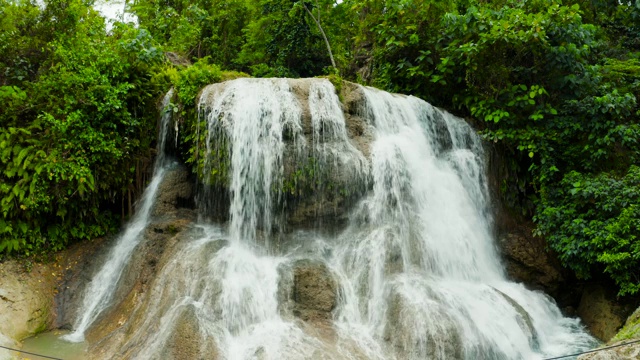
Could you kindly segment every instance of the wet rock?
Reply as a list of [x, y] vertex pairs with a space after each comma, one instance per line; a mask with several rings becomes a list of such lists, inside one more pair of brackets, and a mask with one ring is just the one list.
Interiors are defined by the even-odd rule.
[[[16, 341], [12, 339], [7, 337], [1, 333], [0, 334], [0, 346], [10, 347], [13, 348], [17, 348], [18, 346], [17, 342]], [[12, 352], [6, 349], [2, 348], [0, 348], [0, 360], [9, 360], [13, 359], [13, 355]]]
[[[604, 347], [616, 346], [613, 348], [580, 356], [577, 360], [623, 360], [640, 359], [640, 343], [633, 343], [640, 339], [640, 307], [626, 320], [626, 322], [624, 326], [611, 341], [604, 345]], [[630, 345], [622, 345], [628, 343]]]
[[[14, 345], [18, 341], [51, 328], [55, 314], [53, 298], [57, 282], [57, 271], [55, 265], [36, 264], [28, 272], [16, 261], [8, 261], [0, 264], [0, 344]], [[0, 354], [0, 358], [5, 355]]]
[[194, 200], [194, 187], [195, 181], [191, 178], [190, 173], [185, 166], [180, 165], [168, 170], [163, 181], [160, 186], [152, 214], [155, 216], [161, 216], [175, 213], [178, 209], [183, 208], [191, 209], [195, 207]]
[[95, 274], [102, 263], [102, 259], [108, 254], [108, 249], [114, 239], [101, 238], [77, 244], [68, 249], [59, 256], [66, 261], [61, 274], [62, 278], [58, 293], [55, 297], [55, 307], [57, 315], [53, 324], [53, 328], [58, 328], [68, 330], [72, 330], [73, 321], [76, 319], [83, 300], [83, 296], [86, 286], [90, 283], [92, 274]]
[[[315, 96], [329, 96], [325, 92], [329, 79], [286, 79], [288, 84], [300, 110], [299, 124], [283, 124], [282, 138], [286, 149], [282, 161], [282, 182], [273, 183], [274, 190], [278, 193], [274, 207], [277, 211], [277, 225], [272, 226], [274, 230], [287, 232], [294, 228], [342, 228], [346, 225], [348, 211], [366, 191], [368, 184], [368, 174], [362, 174], [361, 168], [366, 167], [370, 144], [373, 137], [371, 128], [364, 119], [364, 94], [356, 84], [343, 82], [339, 95], [345, 101], [341, 105], [345, 119], [346, 137], [330, 124], [318, 131], [319, 135], [314, 133], [310, 103], [309, 98]], [[214, 84], [211, 91], [203, 91], [202, 96], [208, 97], [202, 102], [213, 102], [215, 97], [223, 93], [229, 83]], [[212, 213], [206, 215], [221, 219], [223, 214], [228, 214], [228, 208], [209, 206]], [[219, 198], [216, 194], [216, 203], [225, 203]], [[214, 163], [220, 160], [216, 156], [211, 156]], [[224, 188], [228, 184], [215, 184]], [[317, 92], [313, 89], [324, 89]]]
[[528, 288], [543, 291], [553, 297], [561, 308], [569, 306], [576, 307], [580, 300], [582, 290], [576, 285], [575, 278], [569, 271], [563, 268], [556, 253], [549, 250], [546, 240], [541, 237], [533, 236], [535, 225], [524, 211], [531, 209], [533, 205], [525, 199], [529, 197], [524, 186], [520, 187], [516, 186], [520, 174], [514, 171], [514, 156], [509, 150], [498, 145], [486, 144], [488, 158], [487, 179], [495, 212], [494, 223], [496, 243], [502, 255], [504, 265], [510, 279], [526, 284]]
[[520, 317], [517, 319], [518, 323], [523, 330], [527, 333], [529, 340], [530, 347], [534, 349], [539, 348], [539, 340], [534, 326], [531, 318], [528, 312], [519, 304], [513, 299], [507, 295], [500, 291], [494, 288], [494, 290], [502, 296], [517, 312]]
[[173, 359], [178, 360], [182, 359], [205, 360], [214, 360], [220, 358], [213, 339], [209, 339], [203, 338], [200, 331], [197, 317], [193, 306], [188, 306], [182, 313], [178, 319], [172, 334], [169, 339], [165, 351], [162, 352], [162, 359]]
[[[445, 310], [439, 311], [435, 309], [418, 309], [410, 305], [399, 293], [392, 295], [387, 312], [387, 323], [385, 327], [384, 339], [391, 344], [398, 359], [463, 359], [463, 348], [459, 330], [453, 320], [448, 317]], [[428, 311], [433, 317], [428, 317], [433, 323], [425, 323], [418, 327], [414, 326], [416, 322], [425, 317], [424, 311]]]
[[[575, 294], [560, 294], [567, 291], [563, 286], [567, 281], [565, 277], [564, 272], [555, 254], [547, 250], [547, 245], [544, 239], [533, 237], [530, 227], [521, 226], [499, 236], [499, 245], [505, 259], [505, 264], [508, 275], [513, 280], [527, 284], [530, 288], [541, 290], [557, 298], [571, 296], [575, 296]], [[566, 302], [562, 299], [559, 299], [561, 303]]]
[[613, 341], [618, 341], [632, 339], [640, 339], [640, 308], [638, 308], [626, 321], [624, 326], [612, 340]]
[[112, 306], [98, 318], [85, 335], [87, 340], [91, 345], [90, 352], [95, 359], [109, 359], [122, 358], [128, 351], [132, 351], [129, 346], [124, 346], [132, 334], [133, 329], [139, 328], [144, 320], [144, 313], [149, 300], [153, 294], [150, 290], [154, 281], [170, 255], [185, 238], [193, 219], [187, 218], [172, 218], [174, 219], [152, 223], [146, 228], [143, 234], [144, 238], [132, 256], [130, 261], [123, 273], [117, 290], [113, 297]]
[[625, 322], [626, 316], [629, 312], [628, 307], [617, 303], [615, 293], [608, 292], [602, 285], [598, 284], [586, 286], [577, 311], [585, 324], [592, 334], [601, 340], [607, 341], [613, 337]]
[[[637, 344], [631, 344], [633, 345], [624, 346], [612, 349], [600, 351], [588, 354], [583, 355], [578, 357], [578, 360], [635, 360], [640, 359], [640, 346]], [[619, 342], [617, 343], [613, 343], [612, 346], [619, 345], [623, 342]]]
[[330, 271], [324, 263], [318, 261], [306, 260], [299, 260], [293, 266], [293, 291], [292, 295], [294, 303], [294, 307], [293, 311], [294, 315], [306, 321], [313, 320], [330, 319], [337, 302], [337, 284]]

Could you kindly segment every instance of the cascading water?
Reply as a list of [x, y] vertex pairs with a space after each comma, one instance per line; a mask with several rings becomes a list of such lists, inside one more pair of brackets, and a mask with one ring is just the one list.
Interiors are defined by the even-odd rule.
[[75, 342], [83, 341], [85, 332], [97, 318], [110, 304], [123, 270], [141, 239], [141, 234], [149, 222], [150, 213], [155, 201], [158, 188], [164, 178], [168, 165], [165, 150], [172, 114], [168, 109], [169, 104], [173, 95], [173, 88], [164, 96], [162, 104], [162, 115], [160, 119], [157, 149], [157, 154], [154, 164], [152, 181], [145, 189], [136, 212], [111, 250], [105, 262], [86, 287], [81, 307], [78, 312], [78, 317], [74, 325], [74, 331], [68, 335], [62, 336], [64, 340]]
[[368, 116], [375, 130], [375, 140], [371, 147], [373, 190], [361, 203], [333, 258], [333, 269], [339, 274], [345, 294], [336, 315], [338, 326], [343, 334], [361, 333], [363, 344], [387, 339], [399, 358], [529, 359], [545, 354], [569, 353], [589, 346], [592, 340], [580, 327], [577, 320], [563, 318], [555, 305], [547, 297], [506, 280], [491, 239], [487, 184], [484, 176], [482, 146], [479, 139], [466, 123], [415, 98], [398, 96], [367, 88], [365, 92]]
[[[491, 216], [481, 140], [463, 120], [441, 111], [420, 100], [355, 86], [362, 100], [351, 103], [349, 119], [360, 119], [360, 125], [345, 124], [345, 113], [333, 86], [328, 80], [240, 79], [204, 88], [198, 105], [203, 143], [199, 144], [203, 182], [225, 181], [228, 187], [228, 223], [211, 225], [207, 218], [220, 200], [207, 184], [201, 190], [197, 200], [204, 223], [191, 228], [162, 263], [143, 304], [134, 309], [130, 326], [112, 348], [111, 358], [159, 359], [172, 358], [269, 359], [536, 359], [580, 351], [594, 344], [577, 319], [564, 318], [550, 298], [507, 280], [491, 237]], [[282, 214], [299, 205], [299, 198], [315, 197], [318, 207], [301, 211], [318, 217], [324, 206], [341, 206], [348, 209], [347, 223], [332, 224], [333, 230], [316, 221], [314, 229], [290, 231], [292, 226]], [[313, 308], [311, 315], [302, 318], [297, 302], [302, 301], [297, 287], [326, 285], [335, 281], [335, 301]], [[300, 286], [300, 264], [326, 270], [329, 278]], [[323, 297], [333, 291], [316, 291], [314, 296]]]

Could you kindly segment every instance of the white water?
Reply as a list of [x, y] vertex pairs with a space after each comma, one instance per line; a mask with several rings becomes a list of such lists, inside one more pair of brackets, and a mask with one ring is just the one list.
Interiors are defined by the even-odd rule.
[[[336, 314], [338, 326], [343, 334], [359, 333], [363, 344], [378, 342], [386, 337], [398, 350], [395, 355], [400, 358], [531, 359], [574, 352], [592, 345], [592, 338], [584, 332], [577, 320], [563, 318], [555, 304], [543, 294], [527, 290], [521, 285], [507, 282], [493, 243], [481, 140], [466, 123], [415, 98], [393, 95], [372, 89], [365, 89], [369, 115], [376, 134], [372, 149], [373, 192], [361, 203], [333, 261], [333, 268], [338, 273], [345, 291], [343, 300]], [[533, 330], [528, 327], [522, 309], [529, 315]]]
[[[283, 79], [242, 79], [206, 87], [198, 107], [206, 124], [206, 156], [230, 155], [228, 174], [230, 196], [229, 223], [202, 226], [182, 242], [155, 279], [145, 305], [133, 316], [141, 320], [114, 357], [121, 358], [152, 359], [171, 358], [167, 346], [185, 333], [180, 326], [186, 322], [197, 329], [200, 357], [238, 359], [536, 359], [578, 352], [594, 344], [577, 319], [564, 318], [551, 298], [506, 280], [491, 234], [491, 216], [481, 140], [465, 122], [418, 99], [362, 88], [367, 101], [362, 113], [373, 136], [369, 161], [348, 139], [344, 116], [335, 91], [329, 81], [316, 79], [308, 87], [309, 98], [300, 100], [291, 82]], [[338, 235], [320, 235], [323, 231], [302, 231], [278, 235], [276, 221], [287, 157], [305, 161], [305, 156], [316, 160], [314, 171], [327, 170], [354, 191], [364, 185], [366, 193], [352, 210], [347, 228]], [[333, 312], [332, 325], [323, 330], [293, 317], [289, 294], [296, 260], [309, 259], [327, 264], [339, 284], [337, 308]], [[207, 160], [203, 169], [205, 178], [221, 164]], [[302, 118], [307, 110], [310, 121], [306, 126]]]
[[365, 157], [351, 143], [348, 138], [341, 104], [333, 86], [328, 80], [314, 81], [310, 86], [308, 100], [313, 130], [312, 134], [313, 144], [312, 155], [318, 167], [317, 172], [327, 168], [331, 171], [341, 172], [341, 177], [354, 180], [363, 180], [369, 170], [369, 165]]
[[109, 307], [122, 273], [135, 249], [142, 239], [141, 234], [149, 223], [149, 216], [155, 202], [157, 192], [167, 170], [167, 163], [165, 151], [166, 139], [171, 120], [172, 114], [166, 110], [173, 95], [173, 88], [164, 97], [162, 105], [162, 115], [160, 119], [157, 150], [157, 155], [154, 163], [153, 176], [151, 182], [145, 189], [135, 213], [111, 250], [105, 262], [87, 286], [83, 295], [83, 301], [78, 313], [78, 317], [74, 325], [74, 332], [61, 337], [65, 340], [73, 342], [83, 342], [85, 332], [105, 309]]

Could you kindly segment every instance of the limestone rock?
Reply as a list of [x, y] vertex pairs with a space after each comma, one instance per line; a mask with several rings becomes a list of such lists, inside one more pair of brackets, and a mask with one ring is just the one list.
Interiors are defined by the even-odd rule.
[[194, 202], [193, 198], [194, 194], [194, 181], [191, 179], [190, 174], [186, 167], [182, 166], [177, 166], [168, 170], [163, 181], [160, 186], [152, 214], [155, 216], [160, 216], [173, 213], [180, 208], [194, 208]]
[[[0, 333], [0, 345], [3, 346], [14, 348], [18, 348], [17, 344], [18, 345], [16, 341]], [[0, 348], [0, 360], [11, 360], [13, 355], [11, 351], [3, 348]]]
[[499, 239], [499, 244], [506, 261], [505, 265], [509, 276], [516, 281], [524, 283], [533, 288], [543, 290], [549, 293], [553, 296], [558, 296], [558, 292], [565, 281], [563, 271], [554, 254], [547, 251], [544, 239], [534, 238], [528, 230], [505, 233]]
[[[640, 343], [630, 343], [632, 344], [617, 347], [599, 352], [584, 355], [577, 358], [580, 360], [621, 360], [640, 359]], [[636, 341], [640, 339], [640, 308], [638, 308], [627, 320], [624, 326], [612, 340], [606, 344], [607, 347], [621, 345], [627, 343]]]
[[[431, 359], [463, 359], [463, 349], [460, 331], [444, 309], [430, 309], [431, 315], [439, 318], [418, 331], [411, 326], [418, 319], [424, 319], [424, 309], [418, 309], [408, 304], [405, 298], [400, 293], [396, 293], [392, 295], [387, 312], [387, 323], [385, 327], [384, 339], [392, 346], [398, 359], [418, 358]], [[431, 325], [437, 324], [437, 329]]]
[[173, 333], [168, 342], [166, 351], [163, 352], [163, 358], [181, 360], [179, 359], [208, 360], [214, 360], [219, 358], [218, 351], [212, 338], [205, 342], [200, 333], [198, 322], [193, 306], [189, 306], [184, 311], [179, 318], [176, 323]]
[[305, 260], [298, 260], [293, 267], [293, 288], [294, 314], [303, 320], [314, 320], [329, 319], [334, 308], [337, 302], [337, 284], [330, 271], [325, 264], [317, 261]]
[[[54, 318], [54, 308], [53, 297], [58, 278], [56, 267], [48, 265], [36, 264], [29, 271], [25, 271], [17, 261], [8, 261], [0, 264], [0, 345], [15, 347], [16, 342], [50, 328]], [[0, 354], [0, 359], [9, 358], [10, 352], [2, 350]]]
[[603, 341], [607, 341], [613, 337], [625, 322], [626, 316], [629, 312], [624, 305], [617, 304], [615, 300], [615, 294], [609, 294], [602, 285], [596, 284], [585, 287], [578, 309], [578, 314], [582, 319], [592, 334]]
[[[636, 343], [630, 345], [617, 347], [612, 349], [605, 350], [587, 354], [578, 357], [578, 360], [635, 360], [640, 359], [640, 345]], [[612, 346], [619, 345], [625, 342], [616, 342], [607, 346]]]
[[638, 308], [626, 321], [624, 326], [612, 340], [613, 341], [619, 341], [629, 339], [633, 339], [635, 340], [640, 339], [640, 308]]

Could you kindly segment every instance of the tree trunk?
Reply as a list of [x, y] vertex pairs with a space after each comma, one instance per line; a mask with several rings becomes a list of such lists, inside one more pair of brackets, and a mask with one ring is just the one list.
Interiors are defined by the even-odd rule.
[[303, 1], [303, 6], [307, 12], [311, 17], [314, 21], [319, 29], [327, 47], [331, 62], [333, 67], [337, 69], [337, 68], [328, 39], [320, 23], [309, 9], [305, 3]]

